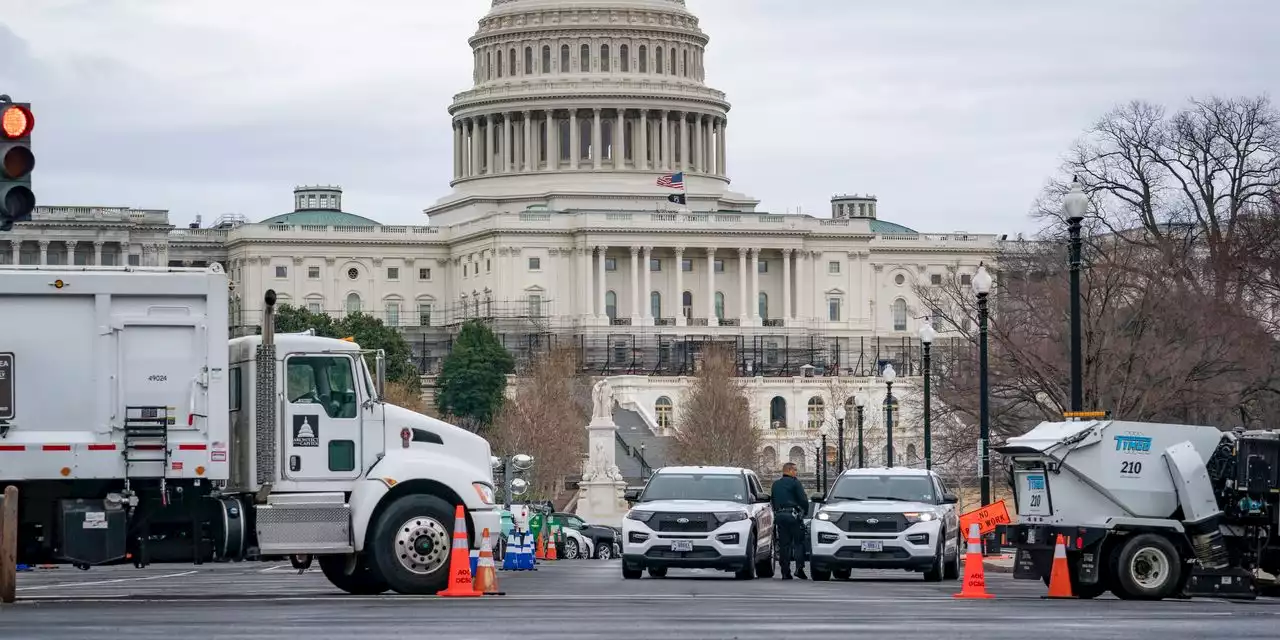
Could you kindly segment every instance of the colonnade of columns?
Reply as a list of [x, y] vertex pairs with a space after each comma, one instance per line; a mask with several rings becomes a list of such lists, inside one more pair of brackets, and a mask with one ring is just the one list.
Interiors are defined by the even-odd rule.
[[[806, 303], [801, 287], [793, 287], [792, 278], [806, 270], [793, 268], [793, 261], [809, 257], [809, 253], [788, 248], [779, 250], [769, 259], [782, 264], [782, 314], [767, 310], [764, 318], [761, 313], [760, 248], [736, 248], [738, 260], [739, 309], [736, 318], [724, 306], [723, 297], [717, 305], [717, 257], [724, 258], [729, 250], [712, 247], [689, 248], [681, 246], [671, 247], [659, 257], [661, 271], [674, 270], [674, 276], [664, 285], [653, 286], [651, 262], [656, 258], [653, 246], [629, 246], [629, 295], [624, 299], [622, 292], [614, 290], [612, 300], [608, 283], [608, 260], [615, 260], [615, 271], [621, 270], [621, 253], [611, 254], [609, 245], [578, 248], [578, 296], [577, 315], [605, 319], [617, 324], [648, 326], [665, 323], [677, 326], [702, 325], [717, 326], [730, 322], [744, 326], [761, 326], [765, 320], [778, 321], [789, 324], [796, 319], [795, 308]], [[686, 260], [699, 263], [698, 269], [705, 270], [705, 289], [696, 295], [691, 293], [686, 305], [685, 271], [683, 267]], [[657, 317], [651, 296], [658, 294]], [[793, 292], [802, 296], [793, 305]]]
[[[21, 239], [9, 240], [11, 254], [9, 258], [9, 264], [17, 265], [22, 263], [22, 249], [25, 242], [34, 242], [39, 250], [38, 265], [58, 264], [63, 265], [74, 265], [78, 249], [82, 245], [92, 244], [93, 248], [92, 262], [88, 262], [88, 255], [84, 264], [88, 266], [104, 266], [103, 256], [105, 247], [109, 244], [116, 245], [113, 264], [119, 265], [124, 262], [128, 247], [117, 242], [95, 241], [84, 242], [76, 240], [40, 240], [34, 241]], [[143, 265], [168, 265], [168, 246], [161, 244], [141, 244]], [[50, 263], [50, 248], [57, 244], [63, 245], [62, 260], [56, 263]]]
[[509, 111], [458, 117], [453, 123], [454, 179], [546, 171], [610, 170], [677, 171], [726, 177], [726, 118], [718, 114], [620, 107], [605, 107]]

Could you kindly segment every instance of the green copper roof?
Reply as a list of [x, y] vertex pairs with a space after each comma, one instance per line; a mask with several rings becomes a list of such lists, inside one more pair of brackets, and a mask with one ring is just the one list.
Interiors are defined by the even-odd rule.
[[872, 220], [870, 223], [870, 228], [873, 233], [884, 234], [919, 234], [916, 230], [894, 223], [881, 220]]
[[335, 210], [320, 210], [299, 210], [275, 216], [262, 221], [261, 224], [288, 225], [343, 226], [358, 226], [365, 227], [382, 225], [376, 221], [356, 215]]

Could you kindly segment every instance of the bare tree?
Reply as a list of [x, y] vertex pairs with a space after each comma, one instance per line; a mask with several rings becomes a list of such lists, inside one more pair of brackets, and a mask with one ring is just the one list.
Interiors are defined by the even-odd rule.
[[761, 465], [762, 437], [758, 426], [754, 421], [745, 387], [745, 380], [736, 376], [736, 366], [732, 352], [717, 345], [706, 350], [701, 367], [677, 413], [676, 444], [674, 458], [680, 464], [726, 465], [758, 469]]
[[583, 390], [590, 385], [577, 374], [576, 355], [572, 349], [555, 349], [537, 356], [537, 364], [529, 369], [530, 375], [516, 379], [514, 392], [504, 404], [494, 424], [492, 439], [496, 451], [504, 455], [523, 453], [534, 456], [535, 464], [530, 473], [531, 497], [547, 499], [556, 495], [564, 486], [565, 478], [580, 472], [587, 444], [586, 426], [589, 415], [582, 402]]

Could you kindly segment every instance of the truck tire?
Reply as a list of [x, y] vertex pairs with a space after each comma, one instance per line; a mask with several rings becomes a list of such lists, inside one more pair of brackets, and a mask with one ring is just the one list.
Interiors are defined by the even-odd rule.
[[1158, 600], [1174, 595], [1181, 584], [1182, 559], [1176, 547], [1164, 536], [1149, 533], [1134, 536], [1122, 545], [1116, 555], [1116, 572], [1114, 585], [1118, 596], [1136, 600]]
[[375, 524], [370, 545], [372, 564], [375, 571], [396, 593], [416, 595], [433, 594], [447, 587], [455, 509], [437, 496], [422, 494], [412, 494], [399, 497], [385, 509]]
[[358, 558], [354, 572], [348, 576], [345, 572], [348, 557], [343, 555], [326, 555], [317, 557], [322, 572], [327, 579], [336, 587], [347, 593], [355, 595], [376, 595], [386, 592], [390, 587], [371, 568], [367, 557], [362, 556]]

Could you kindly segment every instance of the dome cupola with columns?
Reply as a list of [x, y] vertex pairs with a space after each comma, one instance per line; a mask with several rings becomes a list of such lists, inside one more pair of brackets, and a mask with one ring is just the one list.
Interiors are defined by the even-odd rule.
[[673, 190], [657, 186], [659, 176], [684, 171], [689, 210], [753, 211], [758, 201], [728, 189], [726, 130], [729, 105], [723, 92], [705, 85], [705, 52], [709, 39], [683, 0], [495, 0], [470, 41], [473, 51], [473, 88], [457, 95], [449, 109], [453, 119], [453, 193], [426, 210], [434, 224], [451, 224], [497, 210], [521, 210], [532, 206], [560, 210], [651, 210], [666, 203]]

